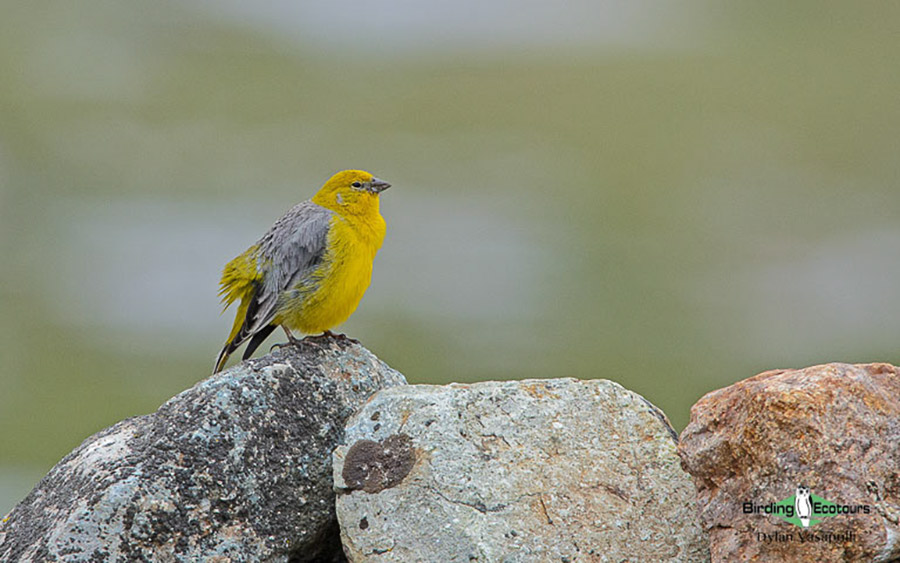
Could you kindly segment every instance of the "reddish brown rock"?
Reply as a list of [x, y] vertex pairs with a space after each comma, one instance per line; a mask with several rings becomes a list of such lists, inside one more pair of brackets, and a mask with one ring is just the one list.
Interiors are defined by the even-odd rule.
[[[691, 474], [697, 487], [702, 527], [709, 532], [713, 561], [892, 561], [900, 557], [900, 368], [887, 364], [829, 364], [798, 370], [769, 371], [704, 396], [691, 410], [691, 422], [682, 433], [679, 451], [684, 469]], [[806, 485], [813, 495], [835, 503], [837, 514], [804, 528], [767, 513], [746, 513], [746, 502], [761, 508], [794, 496], [798, 485]]]

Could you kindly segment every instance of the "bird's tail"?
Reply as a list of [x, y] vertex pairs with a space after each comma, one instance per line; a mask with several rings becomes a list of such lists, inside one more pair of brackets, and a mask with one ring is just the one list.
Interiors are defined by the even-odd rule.
[[801, 517], [800, 520], [803, 528], [809, 527], [810, 519], [811, 518], [805, 517]]
[[270, 324], [253, 334], [245, 349], [242, 360], [247, 360], [259, 346], [275, 329], [278, 326], [274, 324]]
[[218, 356], [214, 367], [213, 374], [220, 372], [224, 366], [234, 349], [231, 342], [227, 342], [223, 347]]
[[232, 329], [224, 345], [217, 358], [213, 373], [221, 371], [230, 355], [248, 336], [242, 333], [246, 327], [248, 314], [252, 304], [254, 311], [257, 304], [255, 298], [256, 293], [259, 289], [259, 274], [256, 264], [256, 256], [259, 249], [258, 245], [254, 245], [226, 265], [223, 271], [219, 293], [225, 309], [240, 298], [241, 302], [236, 314]]
[[248, 307], [250, 304], [250, 299], [243, 299], [238, 309], [232, 329], [227, 340], [217, 358], [213, 373], [218, 373], [224, 366], [229, 356], [243, 341], [240, 337], [241, 330], [245, 323]]
[[[247, 360], [259, 346], [275, 329], [278, 325], [270, 324], [253, 334], [248, 344], [242, 357], [242, 360]], [[243, 340], [239, 341], [231, 340], [224, 345], [217, 358], [213, 372], [213, 374], [218, 373], [223, 367], [234, 350], [242, 344]]]

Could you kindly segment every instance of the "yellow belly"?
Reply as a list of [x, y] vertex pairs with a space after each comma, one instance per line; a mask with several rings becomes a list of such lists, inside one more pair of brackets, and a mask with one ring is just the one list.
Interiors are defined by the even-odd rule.
[[306, 334], [317, 334], [345, 322], [358, 306], [371, 281], [373, 263], [375, 255], [382, 242], [384, 233], [383, 221], [378, 214], [381, 226], [380, 237], [377, 228], [373, 231], [368, 225], [359, 225], [337, 217], [333, 219], [326, 255], [311, 287], [306, 287], [302, 298], [285, 299], [274, 319], [275, 323]]

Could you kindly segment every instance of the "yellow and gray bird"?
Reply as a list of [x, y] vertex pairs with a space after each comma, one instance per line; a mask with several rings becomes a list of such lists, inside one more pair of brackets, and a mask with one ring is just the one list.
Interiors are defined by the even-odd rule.
[[216, 361], [213, 373], [221, 371], [230, 355], [243, 343], [250, 339], [242, 358], [247, 359], [277, 326], [282, 326], [290, 342], [297, 343], [293, 330], [306, 334], [325, 332], [342, 323], [354, 312], [370, 283], [374, 258], [382, 244], [386, 228], [385, 222], [379, 211], [379, 194], [391, 185], [362, 170], [346, 170], [333, 175], [312, 198], [295, 206], [276, 222], [261, 239], [226, 265], [222, 273], [220, 294], [225, 308], [240, 299], [233, 327]]

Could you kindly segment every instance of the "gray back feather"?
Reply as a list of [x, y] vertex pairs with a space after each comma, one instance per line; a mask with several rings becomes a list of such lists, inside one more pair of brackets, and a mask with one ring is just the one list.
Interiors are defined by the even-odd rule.
[[261, 285], [255, 296], [240, 336], [237, 340], [244, 340], [269, 324], [275, 315], [280, 294], [314, 272], [325, 257], [328, 230], [334, 212], [307, 200], [295, 206], [279, 219], [258, 242], [260, 266], [265, 269]]

